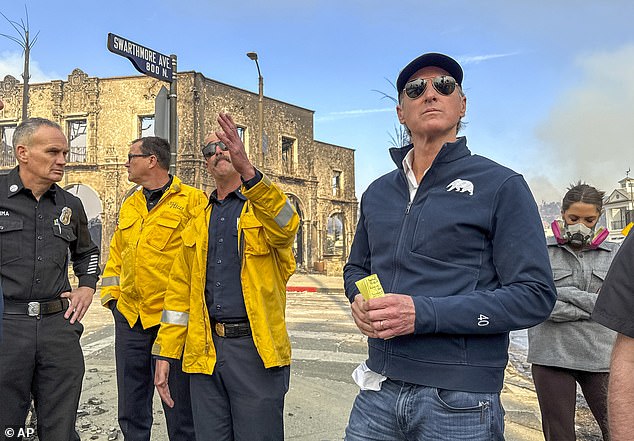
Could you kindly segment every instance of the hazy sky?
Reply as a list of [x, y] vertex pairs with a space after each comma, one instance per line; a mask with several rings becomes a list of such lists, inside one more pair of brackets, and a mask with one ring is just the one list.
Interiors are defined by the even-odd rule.
[[[483, 154], [525, 175], [538, 202], [560, 200], [568, 183], [581, 179], [610, 192], [634, 163], [634, 150], [629, 134], [620, 132], [634, 126], [634, 2], [624, 0], [599, 2], [558, 0], [521, 2], [506, 1], [338, 0], [258, 0], [222, 2], [192, 0], [143, 2], [114, 0], [91, 2], [2, 0], [0, 11], [13, 20], [23, 19], [28, 8], [32, 35], [40, 33], [32, 54], [32, 82], [66, 78], [76, 66], [91, 76], [120, 76], [137, 74], [129, 61], [106, 50], [108, 31], [166, 54], [177, 53], [179, 71], [197, 70], [212, 79], [257, 92], [257, 69], [244, 53], [258, 51], [266, 96], [315, 110], [315, 139], [355, 149], [357, 197], [372, 180], [394, 168], [387, 151], [397, 120], [392, 102], [381, 97], [377, 90], [392, 94], [392, 83], [403, 66], [423, 52], [444, 52], [458, 59], [465, 71], [464, 87], [468, 98], [465, 134], [472, 153]], [[9, 73], [19, 79], [23, 64], [20, 46], [0, 36], [0, 79]], [[18, 35], [0, 16], [0, 33]]]

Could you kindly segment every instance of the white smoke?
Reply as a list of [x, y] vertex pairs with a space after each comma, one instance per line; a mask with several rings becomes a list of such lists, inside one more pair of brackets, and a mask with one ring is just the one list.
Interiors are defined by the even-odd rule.
[[609, 194], [625, 176], [625, 172], [634, 165], [634, 151], [632, 138], [629, 132], [634, 122], [634, 50], [634, 43], [609, 52], [586, 53], [577, 58], [576, 63], [582, 74], [578, 83], [567, 89], [552, 109], [546, 119], [537, 129], [537, 136], [544, 146], [543, 156], [549, 159], [553, 184], [540, 181], [539, 176], [531, 186], [553, 185], [562, 195], [567, 186], [574, 181], [581, 180], [593, 185]]
[[[0, 53], [0, 80], [4, 80], [6, 75], [10, 75], [16, 78], [21, 84], [23, 81], [22, 76], [24, 64], [23, 52], [3, 51], [5, 52]], [[30, 83], [39, 83], [61, 78], [60, 76], [53, 72], [49, 73], [45, 73], [40, 67], [38, 62], [32, 58], [31, 59], [29, 65], [30, 79]]]

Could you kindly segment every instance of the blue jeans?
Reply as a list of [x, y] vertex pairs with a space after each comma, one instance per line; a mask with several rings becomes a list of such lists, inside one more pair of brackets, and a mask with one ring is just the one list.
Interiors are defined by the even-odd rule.
[[476, 393], [446, 390], [387, 379], [383, 383], [380, 391], [361, 390], [354, 403], [346, 430], [345, 441], [413, 441], [504, 441], [504, 411], [501, 404], [499, 393]]

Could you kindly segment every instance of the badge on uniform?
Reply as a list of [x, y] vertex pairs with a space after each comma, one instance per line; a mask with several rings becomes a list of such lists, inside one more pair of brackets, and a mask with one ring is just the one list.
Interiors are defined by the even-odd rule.
[[72, 214], [72, 210], [68, 207], [64, 206], [59, 217], [59, 221], [64, 225], [69, 225], [71, 218]]

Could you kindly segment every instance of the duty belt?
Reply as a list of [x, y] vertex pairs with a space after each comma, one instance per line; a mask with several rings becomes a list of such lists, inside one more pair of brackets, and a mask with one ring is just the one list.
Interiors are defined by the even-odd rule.
[[70, 304], [68, 298], [59, 298], [53, 300], [41, 302], [36, 301], [25, 303], [21, 303], [5, 301], [4, 310], [4, 314], [15, 315], [25, 315], [35, 317], [57, 313], [68, 309]]
[[212, 327], [217, 336], [228, 338], [242, 337], [251, 335], [250, 325], [248, 321], [239, 322], [235, 323], [223, 323], [212, 320]]

